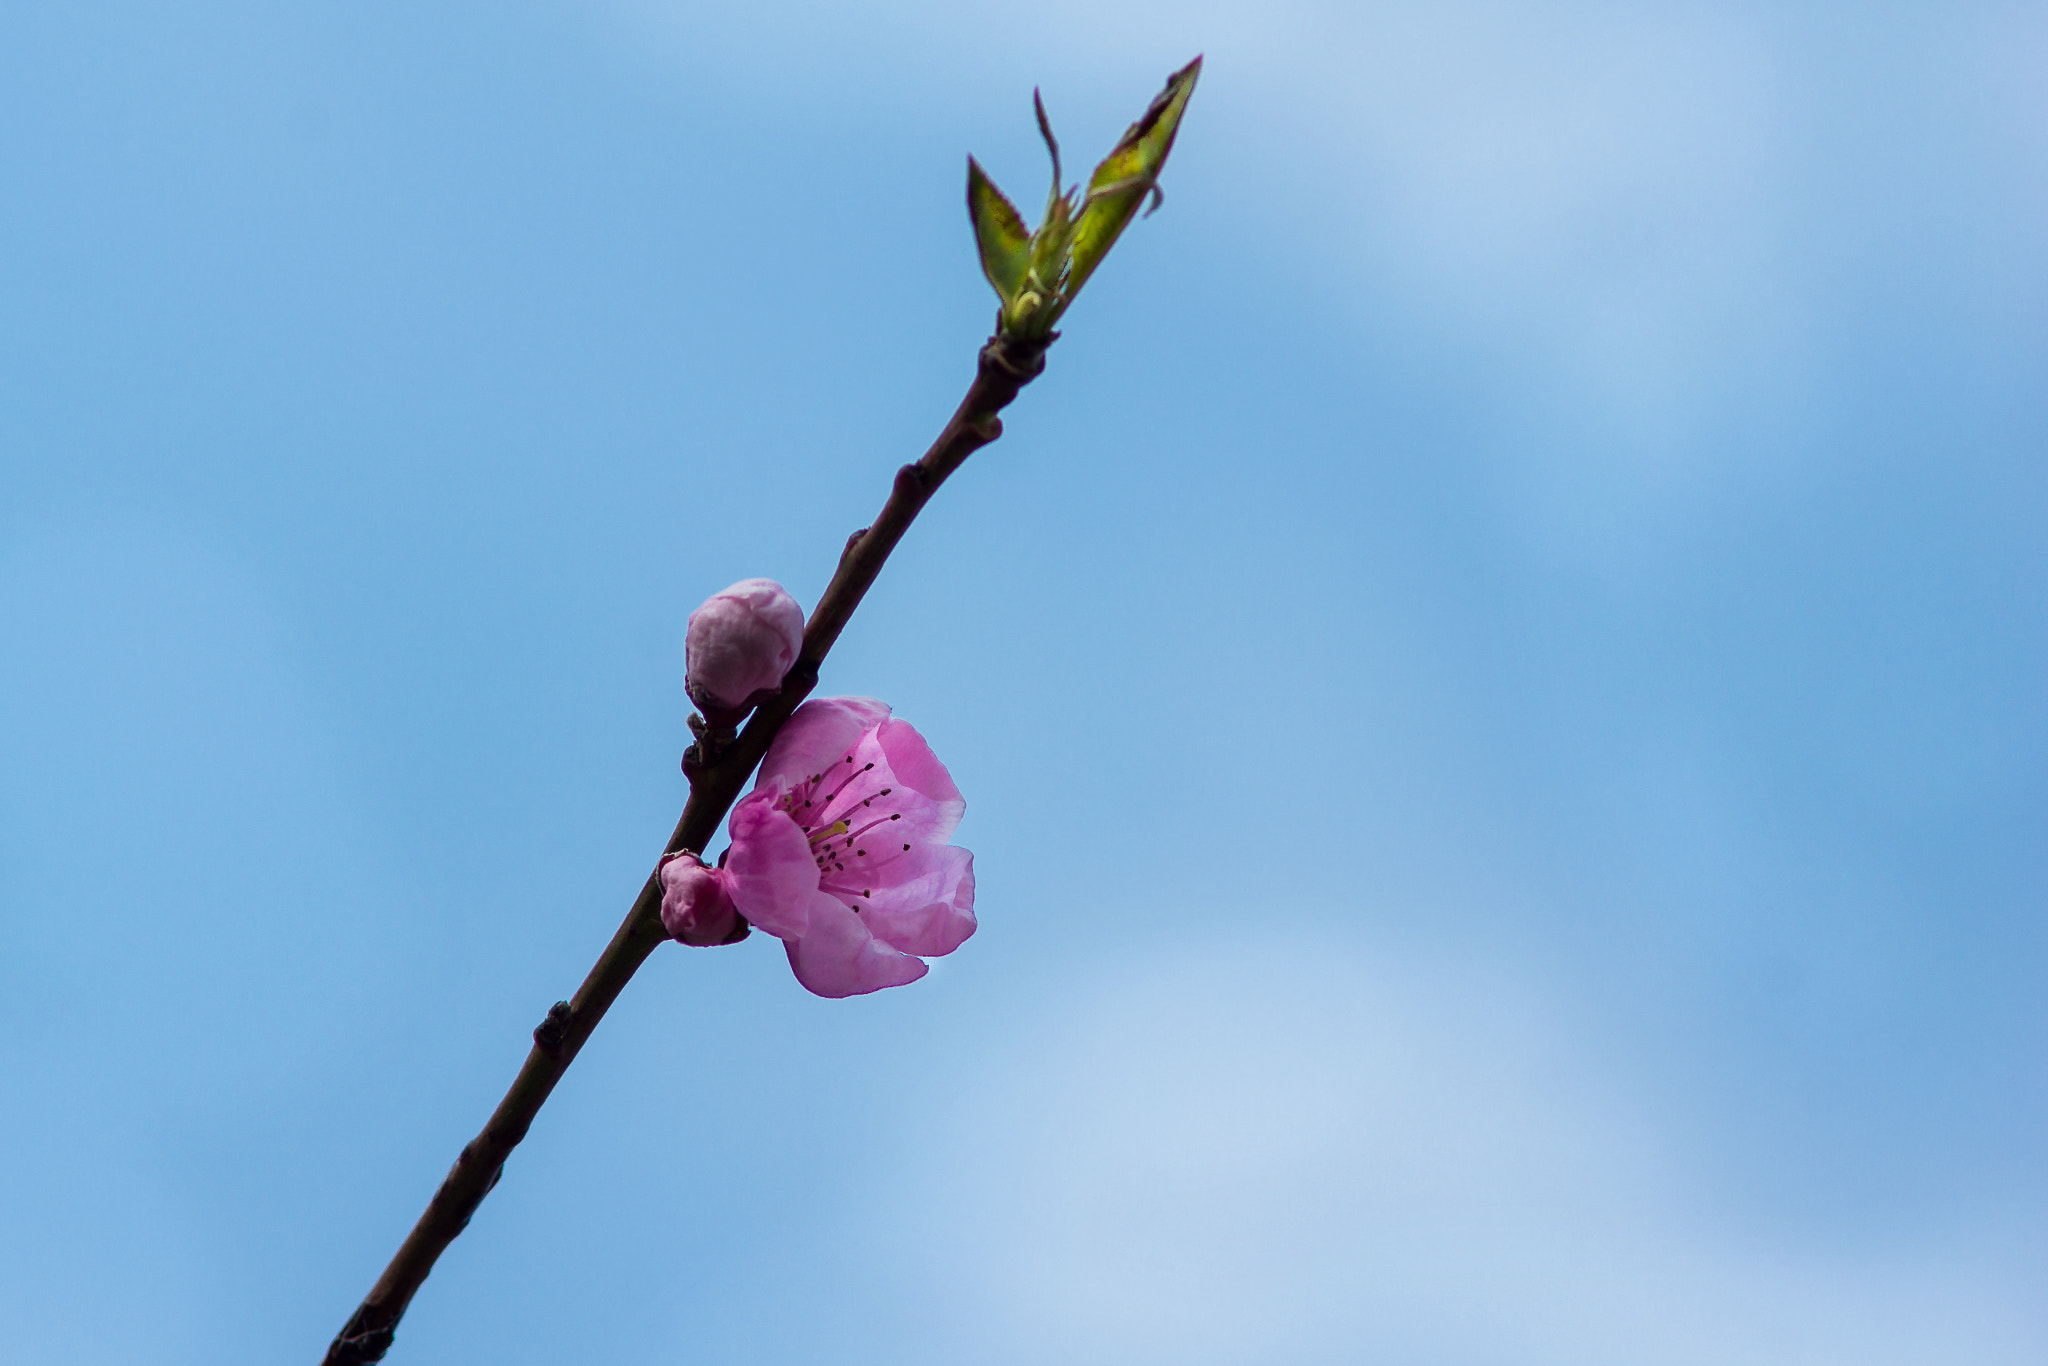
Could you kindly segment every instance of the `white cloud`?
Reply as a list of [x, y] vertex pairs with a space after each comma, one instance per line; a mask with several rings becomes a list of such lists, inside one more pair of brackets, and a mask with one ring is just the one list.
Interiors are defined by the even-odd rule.
[[1535, 403], [1564, 436], [1551, 450], [1528, 453], [1541, 502], [1569, 501], [1587, 491], [1570, 473], [1588, 467], [1622, 494], [1682, 488], [1746, 463], [1743, 447], [1698, 439], [1716, 411], [1771, 405], [1813, 366], [1811, 308], [1790, 255], [1790, 151], [1796, 139], [1786, 93], [1790, 58], [1773, 35], [1738, 10], [1655, 6], [1383, 6], [1321, 15], [1257, 73], [1284, 126], [1318, 129], [1292, 150], [1290, 182], [1302, 191], [1286, 212], [1303, 225], [1303, 249], [1331, 260], [1333, 278], [1404, 301], [1403, 327], [1427, 323], [1505, 385], [1498, 401]]
[[892, 1238], [890, 1281], [916, 1287], [920, 1309], [943, 1304], [979, 1361], [1219, 1364], [1344, 1361], [1669, 1366], [1820, 1363], [1890, 1366], [2038, 1362], [2048, 1342], [2038, 1305], [2001, 1291], [1989, 1252], [1938, 1240], [1914, 1252], [1817, 1249], [1730, 1225], [1689, 1195], [1677, 1153], [1640, 1121], [1533, 994], [1506, 978], [1332, 941], [1298, 939], [1255, 946], [1215, 943], [1043, 1007], [951, 1116], [952, 1159], [897, 1208], [918, 1211]]

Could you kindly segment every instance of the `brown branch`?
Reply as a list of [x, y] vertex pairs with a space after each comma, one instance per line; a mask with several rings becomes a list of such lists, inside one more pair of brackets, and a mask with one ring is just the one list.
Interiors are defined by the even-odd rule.
[[[761, 705], [745, 728], [732, 738], [708, 734], [684, 756], [692, 792], [663, 853], [704, 850], [783, 723], [815, 686], [821, 664], [896, 545], [933, 493], [972, 452], [1001, 436], [999, 413], [1042, 370], [1049, 341], [1025, 342], [998, 335], [982, 348], [975, 381], [936, 441], [920, 460], [898, 470], [890, 496], [873, 524], [849, 538], [836, 572], [807, 623], [802, 653], [779, 690]], [[467, 1144], [383, 1274], [327, 1350], [323, 1366], [357, 1366], [382, 1360], [406, 1308], [444, 1250], [465, 1228], [554, 1087], [628, 981], [666, 936], [659, 917], [660, 885], [651, 872], [626, 917], [572, 999], [552, 1007], [534, 1033], [534, 1044], [514, 1081], [478, 1136]]]

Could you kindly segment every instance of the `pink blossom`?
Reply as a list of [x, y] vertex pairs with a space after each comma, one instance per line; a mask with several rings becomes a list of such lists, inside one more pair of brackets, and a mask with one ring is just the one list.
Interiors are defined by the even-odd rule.
[[658, 874], [663, 890], [661, 919], [670, 936], [693, 946], [711, 946], [731, 942], [738, 927], [737, 913], [721, 871], [707, 868], [695, 854], [683, 852], [665, 858]]
[[686, 635], [686, 690], [693, 701], [708, 713], [744, 711], [755, 693], [777, 689], [801, 650], [805, 623], [803, 609], [781, 585], [767, 578], [741, 580], [711, 597], [690, 615]]
[[754, 790], [735, 807], [729, 825], [732, 844], [720, 874], [739, 915], [784, 940], [792, 967], [803, 986], [821, 996], [846, 997], [914, 981], [928, 970], [921, 958], [949, 954], [974, 932], [972, 854], [947, 842], [966, 805], [946, 770], [916, 730], [874, 699], [835, 698], [810, 701], [794, 712], [769, 749]]

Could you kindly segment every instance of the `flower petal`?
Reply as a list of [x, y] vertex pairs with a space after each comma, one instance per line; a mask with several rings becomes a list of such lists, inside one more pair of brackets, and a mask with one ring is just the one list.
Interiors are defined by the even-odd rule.
[[775, 805], [779, 790], [757, 790], [738, 802], [728, 824], [732, 844], [724, 868], [734, 904], [741, 915], [767, 932], [788, 939], [808, 932], [809, 908], [818, 888], [818, 870], [811, 847], [797, 824]]
[[939, 761], [920, 733], [908, 723], [894, 718], [882, 721], [874, 736], [895, 779], [930, 802], [931, 811], [918, 825], [919, 835], [942, 844], [957, 827], [965, 808], [965, 801], [943, 763]]
[[929, 968], [921, 959], [900, 953], [875, 937], [857, 914], [828, 894], [815, 893], [808, 908], [810, 929], [804, 936], [784, 942], [792, 969], [802, 985], [815, 994], [830, 998], [843, 998], [909, 983], [925, 975]]
[[864, 732], [889, 718], [889, 706], [871, 698], [840, 697], [811, 700], [798, 707], [778, 732], [761, 767], [755, 789], [776, 786], [790, 788], [836, 763], [854, 746]]
[[877, 871], [876, 881], [887, 883], [862, 890], [868, 894], [857, 899], [844, 897], [844, 890], [828, 878], [820, 886], [859, 908], [860, 917], [875, 937], [903, 952], [928, 957], [949, 954], [975, 932], [973, 857], [967, 849], [948, 845], [920, 845]]

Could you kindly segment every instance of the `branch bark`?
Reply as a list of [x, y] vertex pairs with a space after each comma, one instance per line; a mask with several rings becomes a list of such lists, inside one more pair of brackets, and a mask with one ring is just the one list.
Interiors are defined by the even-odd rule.
[[[723, 743], [707, 734], [684, 758], [692, 792], [663, 853], [704, 850], [783, 723], [816, 685], [819, 668], [905, 531], [944, 481], [974, 452], [1002, 435], [999, 413], [1042, 370], [1049, 341], [1027, 342], [999, 335], [982, 347], [975, 380], [946, 426], [922, 458], [898, 470], [889, 496], [874, 523], [850, 537], [834, 576], [806, 624], [803, 650], [778, 691], [759, 706], [744, 729]], [[534, 1045], [507, 1092], [477, 1137], [465, 1146], [395, 1256], [327, 1350], [322, 1366], [358, 1366], [381, 1361], [412, 1298], [449, 1244], [463, 1231], [565, 1071], [637, 969], [666, 937], [658, 915], [662, 889], [651, 872], [628, 913], [572, 999], [552, 1007], [534, 1033]]]

